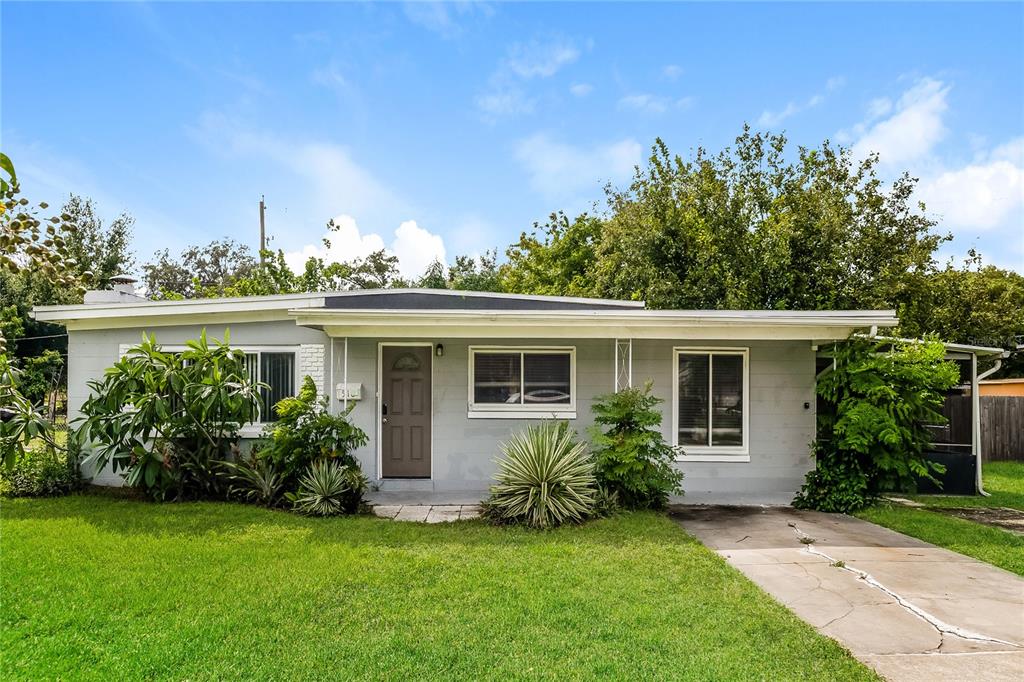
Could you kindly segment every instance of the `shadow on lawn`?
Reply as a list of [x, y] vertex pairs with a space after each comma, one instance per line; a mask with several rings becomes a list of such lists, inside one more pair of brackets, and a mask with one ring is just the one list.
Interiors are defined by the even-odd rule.
[[547, 531], [508, 526], [497, 527], [480, 520], [433, 524], [397, 522], [366, 514], [326, 518], [304, 517], [285, 510], [270, 509], [237, 503], [217, 501], [158, 503], [92, 493], [71, 495], [62, 498], [3, 500], [3, 518], [4, 524], [18, 521], [73, 522], [97, 528], [103, 532], [131, 537], [207, 538], [278, 535], [294, 537], [302, 533], [302, 540], [313, 544], [370, 545], [381, 547], [407, 547], [418, 544], [451, 544], [507, 546], [580, 542], [583, 529], [587, 545], [601, 544], [615, 547], [648, 542], [690, 544], [697, 542], [672, 522], [652, 528], [649, 522], [652, 517], [663, 516], [654, 512], [638, 512]]

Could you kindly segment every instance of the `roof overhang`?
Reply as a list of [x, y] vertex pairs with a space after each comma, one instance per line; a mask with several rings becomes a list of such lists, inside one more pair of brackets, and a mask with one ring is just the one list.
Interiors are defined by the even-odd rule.
[[892, 327], [898, 323], [894, 311], [749, 311], [589, 310], [558, 311], [348, 310], [294, 309], [288, 312], [298, 325], [320, 328], [333, 337], [436, 338], [588, 338], [715, 339], [723, 338], [743, 340], [766, 339], [819, 341], [845, 338], [856, 330], [874, 327]]

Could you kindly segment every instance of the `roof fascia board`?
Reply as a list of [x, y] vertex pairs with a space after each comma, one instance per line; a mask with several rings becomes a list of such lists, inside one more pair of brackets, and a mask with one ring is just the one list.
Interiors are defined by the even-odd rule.
[[40, 321], [70, 323], [74, 321], [127, 319], [132, 321], [168, 317], [185, 317], [201, 315], [223, 316], [233, 319], [236, 315], [257, 312], [273, 313], [276, 319], [288, 319], [288, 311], [323, 307], [323, 296], [302, 298], [283, 298], [253, 297], [249, 299], [200, 300], [185, 301], [136, 303], [104, 305], [88, 304], [69, 306], [44, 306], [34, 309], [33, 316]]
[[725, 326], [717, 325], [690, 326], [672, 325], [570, 324], [532, 325], [528, 324], [471, 326], [463, 324], [384, 324], [376, 325], [322, 325], [323, 331], [332, 337], [412, 339], [437, 338], [494, 339], [525, 339], [536, 338], [559, 339], [599, 339], [622, 338], [642, 339], [757, 340], [798, 340], [811, 341], [817, 339], [839, 340], [848, 337], [854, 326], [802, 326], [752, 325]]

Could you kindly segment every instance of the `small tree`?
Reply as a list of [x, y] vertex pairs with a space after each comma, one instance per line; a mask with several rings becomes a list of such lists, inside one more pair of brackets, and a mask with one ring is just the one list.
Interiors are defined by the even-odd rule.
[[643, 388], [629, 388], [599, 398], [593, 407], [596, 422], [593, 431], [595, 470], [599, 484], [617, 494], [622, 505], [633, 508], [665, 508], [670, 494], [682, 492], [683, 474], [673, 466], [677, 450], [666, 442], [660, 430], [662, 418], [661, 411], [655, 408], [664, 400], [651, 395], [651, 383], [647, 382]]
[[198, 497], [220, 492], [214, 462], [226, 459], [237, 445], [239, 427], [259, 414], [261, 384], [250, 382], [244, 363], [244, 352], [229, 348], [227, 332], [223, 342], [208, 343], [204, 329], [198, 340], [189, 341], [185, 352], [164, 352], [153, 335], [144, 336], [141, 344], [133, 348], [99, 380], [88, 382], [92, 396], [82, 405], [78, 438], [94, 447], [88, 462], [98, 469], [112, 461], [114, 471], [124, 470], [126, 483], [144, 490], [155, 499]]
[[817, 391], [829, 408], [819, 415], [819, 440], [815, 443], [816, 469], [808, 473], [806, 482], [794, 501], [794, 506], [834, 512], [849, 512], [865, 506], [881, 491], [911, 491], [919, 477], [936, 481], [933, 475], [944, 473], [945, 467], [924, 458], [924, 451], [932, 439], [926, 425], [946, 423], [941, 411], [945, 392], [959, 381], [956, 364], [944, 360], [945, 347], [938, 341], [916, 342], [871, 341], [853, 337], [834, 348], [835, 369], [819, 381]]

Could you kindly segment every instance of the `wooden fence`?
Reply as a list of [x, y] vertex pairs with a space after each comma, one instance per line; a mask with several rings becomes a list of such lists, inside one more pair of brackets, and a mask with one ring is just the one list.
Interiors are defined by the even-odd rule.
[[[982, 461], [1011, 460], [1024, 460], [1024, 397], [996, 396], [984, 396], [980, 398], [981, 404]], [[943, 411], [950, 423], [937, 429], [934, 434], [936, 444], [945, 443], [958, 444], [944, 447], [951, 450], [966, 448], [969, 453], [972, 403], [970, 396], [951, 396], [946, 399]]]
[[998, 396], [981, 396], [981, 405], [982, 457], [984, 461], [997, 460], [1024, 460], [1024, 397]]

